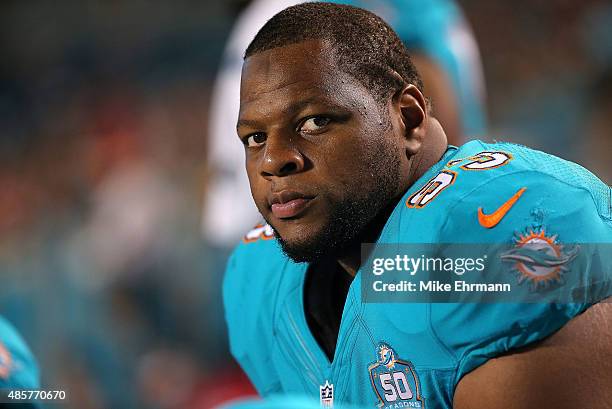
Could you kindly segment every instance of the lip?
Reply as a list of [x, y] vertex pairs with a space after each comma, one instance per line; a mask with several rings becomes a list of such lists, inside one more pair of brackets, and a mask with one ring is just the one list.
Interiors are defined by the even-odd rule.
[[283, 190], [283, 191], [272, 194], [269, 198], [270, 209], [275, 217], [281, 219], [286, 219], [293, 218], [300, 215], [309, 205], [314, 198], [314, 196], [308, 196], [299, 192], [287, 190]]

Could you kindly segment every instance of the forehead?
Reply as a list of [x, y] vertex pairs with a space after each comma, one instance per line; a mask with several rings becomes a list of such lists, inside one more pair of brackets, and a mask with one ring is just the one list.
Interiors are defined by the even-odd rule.
[[246, 59], [243, 66], [241, 86], [241, 114], [255, 106], [261, 108], [271, 104], [287, 103], [314, 98], [326, 99], [332, 102], [348, 101], [357, 99], [361, 100], [370, 93], [353, 77], [337, 68], [333, 48], [324, 41], [316, 40], [309, 40], [298, 43], [276, 48], [255, 54]]

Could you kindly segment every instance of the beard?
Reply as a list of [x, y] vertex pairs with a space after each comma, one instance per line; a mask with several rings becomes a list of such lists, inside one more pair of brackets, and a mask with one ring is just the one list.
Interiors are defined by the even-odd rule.
[[299, 240], [285, 241], [268, 220], [268, 224], [274, 229], [275, 235], [284, 253], [294, 261], [299, 263], [303, 262], [314, 263], [330, 257], [339, 258], [347, 254], [365, 241], [375, 241], [383, 226], [398, 200], [398, 182], [401, 177], [401, 162], [397, 151], [390, 151], [390, 147], [382, 148], [378, 146], [378, 153], [371, 156], [370, 167], [356, 171], [352, 188], [344, 200], [334, 203], [330, 210], [329, 220], [320, 231], [313, 235]]

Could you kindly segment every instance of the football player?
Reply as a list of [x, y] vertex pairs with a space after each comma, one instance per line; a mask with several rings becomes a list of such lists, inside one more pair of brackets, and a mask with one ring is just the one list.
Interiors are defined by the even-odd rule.
[[39, 372], [38, 367], [32, 354], [22, 338], [14, 327], [4, 318], [0, 317], [0, 388], [2, 400], [0, 403], [1, 408], [3, 403], [11, 403], [10, 407], [38, 407], [37, 403], [23, 403], [20, 405], [16, 405], [17, 401], [13, 404], [11, 399], [6, 395], [12, 391], [16, 391], [24, 389], [30, 390], [39, 388]]
[[[604, 408], [612, 398], [612, 371], [607, 357], [612, 353], [611, 305], [602, 302], [609, 294], [610, 252], [585, 252], [588, 243], [612, 243], [611, 189], [581, 166], [519, 145], [473, 141], [459, 148], [448, 144], [443, 128], [430, 113], [419, 76], [404, 45], [390, 27], [376, 15], [354, 7], [324, 3], [306, 3], [284, 9], [265, 24], [246, 51], [242, 75], [238, 135], [245, 147], [247, 172], [254, 201], [266, 222], [248, 233], [229, 259], [223, 290], [231, 351], [262, 396], [286, 394], [318, 398], [323, 406], [348, 404], [375, 408]], [[487, 243], [508, 245], [519, 286], [543, 302], [465, 303], [370, 303], [362, 286], [367, 274], [361, 251], [362, 243], [390, 244]], [[553, 303], [546, 295], [554, 289], [574, 286], [573, 273], [587, 282], [583, 296]], [[589, 293], [588, 280], [603, 275], [604, 290]]]
[[[457, 144], [485, 133], [485, 90], [479, 52], [471, 30], [458, 5], [452, 0], [340, 0], [335, 2], [363, 7], [383, 17], [397, 31], [400, 38], [412, 52], [413, 61], [421, 74], [429, 98], [433, 101], [437, 118], [444, 126], [450, 143]], [[241, 147], [232, 137], [235, 133], [235, 121], [238, 116], [240, 75], [244, 51], [260, 27], [275, 14], [285, 8], [300, 2], [299, 0], [253, 0], [239, 17], [228, 40], [213, 91], [210, 114], [210, 128], [209, 159], [216, 175], [207, 187], [202, 224], [207, 239], [225, 248], [231, 248], [239, 237], [258, 220], [259, 215], [252, 201], [247, 178], [243, 171], [244, 157]]]

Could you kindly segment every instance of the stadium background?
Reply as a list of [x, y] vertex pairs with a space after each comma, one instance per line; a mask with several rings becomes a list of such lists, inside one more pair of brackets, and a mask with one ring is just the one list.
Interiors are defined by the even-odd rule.
[[[224, 43], [242, 1], [177, 2], [121, 1], [48, 2], [12, 0], [0, 4], [0, 312], [18, 327], [39, 359], [45, 387], [68, 390], [70, 399], [65, 408], [208, 408], [225, 398], [250, 391], [228, 356], [219, 290], [226, 250], [216, 248], [200, 232], [201, 205], [211, 173], [206, 163], [208, 102]], [[516, 1], [462, 0], [460, 4], [472, 26], [481, 52], [487, 88], [490, 138], [523, 143], [583, 164], [610, 185], [612, 178], [612, 4], [597, 0]]]

